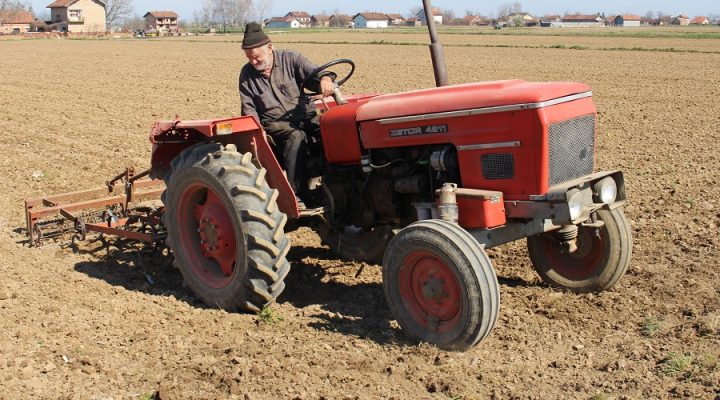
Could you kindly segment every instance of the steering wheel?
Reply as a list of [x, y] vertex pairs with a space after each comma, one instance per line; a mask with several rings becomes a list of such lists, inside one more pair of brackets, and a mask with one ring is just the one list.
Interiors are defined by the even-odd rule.
[[342, 79], [335, 81], [336, 86], [338, 87], [344, 84], [353, 74], [355, 69], [355, 65], [353, 61], [349, 59], [336, 59], [314, 69], [303, 81], [300, 86], [304, 94], [308, 96], [317, 95], [321, 93], [308, 87], [314, 80], [317, 85], [323, 76], [330, 75], [334, 81], [337, 77], [337, 74], [330, 72], [324, 74], [320, 74], [324, 71], [333, 66], [341, 64], [347, 64], [351, 66], [350, 72]]

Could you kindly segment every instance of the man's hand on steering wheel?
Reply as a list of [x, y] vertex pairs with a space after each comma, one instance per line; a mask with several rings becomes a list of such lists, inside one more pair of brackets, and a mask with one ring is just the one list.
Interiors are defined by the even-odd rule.
[[320, 84], [320, 91], [323, 97], [327, 97], [332, 96], [335, 85], [332, 76], [328, 75], [321, 77]]

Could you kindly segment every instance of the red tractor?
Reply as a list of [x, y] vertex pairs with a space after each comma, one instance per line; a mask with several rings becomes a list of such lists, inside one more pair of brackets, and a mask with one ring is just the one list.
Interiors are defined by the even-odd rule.
[[[543, 280], [553, 286], [579, 292], [599, 291], [611, 288], [627, 270], [632, 250], [631, 229], [621, 209], [626, 200], [623, 174], [618, 171], [595, 172], [597, 115], [589, 87], [579, 83], [534, 83], [518, 80], [463, 84], [388, 95], [342, 96], [339, 86], [351, 76], [355, 66], [348, 60], [338, 60], [316, 69], [316, 75], [337, 64], [351, 64], [352, 70], [338, 82], [333, 101], [319, 101], [321, 132], [308, 165], [314, 206], [299, 212], [293, 192], [258, 121], [253, 116], [201, 121], [159, 121], [150, 134], [153, 145], [151, 177], [162, 179], [167, 187], [162, 194], [164, 212], [159, 213], [175, 263], [191, 290], [207, 304], [230, 310], [258, 311], [281, 295], [290, 266], [286, 258], [291, 245], [285, 231], [300, 225], [312, 226], [335, 253], [343, 257], [382, 264], [384, 293], [393, 316], [409, 336], [447, 349], [468, 350], [488, 335], [498, 318], [500, 299], [497, 279], [486, 249], [526, 237], [531, 262]], [[441, 84], [444, 71], [437, 59], [439, 45], [432, 40], [436, 76]]]

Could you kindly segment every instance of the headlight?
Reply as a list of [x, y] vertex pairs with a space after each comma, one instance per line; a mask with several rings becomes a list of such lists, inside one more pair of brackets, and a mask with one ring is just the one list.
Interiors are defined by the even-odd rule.
[[575, 220], [581, 216], [584, 206], [584, 197], [581, 191], [577, 189], [572, 189], [568, 194], [568, 203], [570, 215], [570, 220]]
[[612, 177], [607, 177], [594, 184], [593, 189], [595, 200], [597, 202], [601, 202], [607, 204], [611, 204], [616, 200], [617, 196], [617, 185]]

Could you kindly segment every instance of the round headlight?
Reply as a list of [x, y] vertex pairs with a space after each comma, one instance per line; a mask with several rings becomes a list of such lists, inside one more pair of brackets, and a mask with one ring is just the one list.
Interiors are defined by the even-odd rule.
[[611, 204], [616, 200], [617, 196], [617, 185], [612, 177], [607, 177], [598, 182], [594, 186], [594, 193], [596, 201], [598, 201], [607, 204]]
[[575, 220], [581, 216], [583, 209], [584, 205], [584, 201], [581, 191], [574, 189], [568, 193], [568, 199], [569, 197], [568, 203], [570, 215], [571, 220]]

